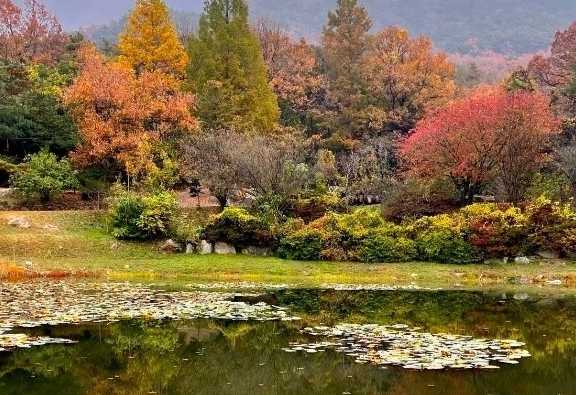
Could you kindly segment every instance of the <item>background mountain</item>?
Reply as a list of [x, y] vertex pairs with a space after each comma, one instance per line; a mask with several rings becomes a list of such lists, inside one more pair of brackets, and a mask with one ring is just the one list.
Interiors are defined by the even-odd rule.
[[[450, 52], [471, 53], [486, 51], [495, 51], [509, 55], [536, 52], [547, 48], [555, 32], [566, 27], [576, 19], [576, 0], [362, 0], [374, 21], [375, 28], [393, 24], [405, 26], [412, 32], [431, 36], [437, 46]], [[276, 21], [295, 34], [312, 39], [317, 39], [325, 22], [327, 12], [335, 6], [336, 0], [249, 0], [254, 18], [263, 17]], [[59, 16], [66, 28], [71, 30], [92, 25], [108, 24], [114, 20], [119, 20], [131, 7], [133, 0], [45, 0], [49, 7]], [[204, 0], [166, 0], [172, 9], [197, 13], [202, 10]]]

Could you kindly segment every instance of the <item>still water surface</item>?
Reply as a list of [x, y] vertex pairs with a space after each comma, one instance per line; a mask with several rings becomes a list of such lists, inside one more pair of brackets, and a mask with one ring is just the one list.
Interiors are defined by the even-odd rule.
[[[503, 394], [576, 394], [576, 297], [572, 295], [534, 295], [523, 293], [447, 291], [349, 291], [292, 289], [272, 291], [262, 296], [242, 298], [254, 303], [260, 301], [286, 307], [303, 320], [293, 322], [231, 322], [204, 320], [169, 322], [132, 321], [113, 324], [93, 324], [34, 329], [30, 333], [73, 339], [80, 342], [72, 345], [50, 345], [0, 354], [0, 395], [143, 394]], [[526, 342], [532, 357], [494, 371], [455, 371], [423, 372], [356, 364], [352, 358], [330, 351], [314, 354], [282, 352], [291, 341], [308, 341], [298, 330], [307, 325], [332, 325], [342, 323], [408, 324], [435, 333], [461, 334], [484, 338], [514, 339]]]

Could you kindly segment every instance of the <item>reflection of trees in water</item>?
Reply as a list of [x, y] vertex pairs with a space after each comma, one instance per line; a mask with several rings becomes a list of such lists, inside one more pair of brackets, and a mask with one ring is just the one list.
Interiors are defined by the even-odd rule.
[[403, 322], [435, 332], [467, 333], [483, 337], [514, 338], [527, 341], [534, 357], [497, 372], [412, 372], [391, 368], [387, 370], [356, 364], [348, 357], [330, 352], [315, 354], [291, 354], [280, 351], [291, 340], [302, 340], [297, 322], [269, 322], [265, 323], [209, 321], [205, 320], [157, 323], [145, 321], [49, 329], [42, 329], [43, 334], [83, 340], [75, 346], [54, 345], [18, 351], [0, 356], [0, 394], [116, 394], [121, 395], [146, 394], [152, 391], [163, 394], [322, 394], [347, 392], [369, 394], [428, 394], [432, 390], [446, 394], [518, 393], [526, 394], [570, 393], [576, 361], [576, 302], [574, 298], [516, 300], [509, 294], [504, 301], [503, 295], [461, 292], [351, 292], [290, 290], [276, 292], [274, 296], [278, 304], [287, 305], [305, 317], [305, 325], [348, 321], [390, 323]]

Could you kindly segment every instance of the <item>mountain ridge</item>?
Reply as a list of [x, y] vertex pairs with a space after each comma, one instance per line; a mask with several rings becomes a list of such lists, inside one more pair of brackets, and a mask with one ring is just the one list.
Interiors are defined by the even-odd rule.
[[[548, 47], [556, 31], [565, 29], [576, 17], [576, 0], [484, 0], [365, 0], [360, 3], [367, 8], [374, 22], [374, 28], [379, 29], [388, 25], [402, 25], [414, 34], [424, 34], [430, 36], [437, 47], [450, 52], [469, 53], [491, 51], [512, 55], [541, 51]], [[336, 0], [249, 0], [253, 20], [262, 17], [279, 23], [295, 35], [318, 40], [328, 12], [336, 6]], [[85, 0], [81, 2], [74, 0], [45, 0], [48, 5], [62, 21], [66, 29], [71, 30], [94, 25], [105, 25], [121, 19], [131, 8], [134, 0]], [[192, 13], [201, 13], [203, 0], [166, 0], [172, 9]]]

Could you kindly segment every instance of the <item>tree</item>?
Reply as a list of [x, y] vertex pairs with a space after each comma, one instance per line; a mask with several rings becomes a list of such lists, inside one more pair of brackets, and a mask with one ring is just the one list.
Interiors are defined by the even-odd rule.
[[184, 47], [179, 39], [177, 31], [171, 20], [169, 10], [163, 0], [137, 0], [135, 7], [131, 13], [124, 31], [119, 38], [118, 48], [120, 56], [119, 61], [128, 65], [138, 72], [151, 71], [157, 70], [176, 75], [183, 75], [188, 62], [188, 57]]
[[200, 20], [198, 33], [191, 38], [189, 46], [190, 65], [188, 75], [198, 97], [197, 113], [206, 129], [234, 129], [246, 132], [269, 132], [273, 130], [279, 117], [279, 111], [276, 97], [268, 83], [267, 72], [258, 40], [248, 25], [248, 9], [244, 0], [211, 0], [206, 3], [204, 12]]
[[535, 56], [530, 62], [527, 69], [530, 77], [535, 81], [540, 88], [551, 95], [556, 105], [562, 110], [572, 115], [576, 115], [576, 111], [573, 100], [566, 100], [566, 98], [571, 99], [569, 95], [570, 90], [566, 91], [566, 87], [572, 82], [576, 65], [576, 23], [573, 23], [568, 29], [562, 32], [557, 32], [550, 49], [550, 56], [547, 57], [540, 55]]
[[355, 128], [356, 109], [362, 104], [363, 96], [363, 87], [360, 66], [361, 62], [369, 43], [369, 31], [372, 27], [372, 23], [365, 8], [358, 5], [357, 0], [338, 0], [336, 11], [329, 12], [327, 24], [324, 28], [322, 40], [323, 52], [329, 85], [329, 97], [340, 114], [338, 122], [340, 128]]
[[122, 64], [105, 61], [93, 46], [86, 46], [80, 50], [80, 74], [65, 94], [65, 99], [80, 130], [81, 143], [71, 157], [81, 167], [100, 165], [110, 169], [118, 169], [126, 172], [132, 176], [145, 175], [155, 168], [154, 152], [158, 143], [166, 140], [178, 133], [189, 133], [197, 127], [196, 121], [190, 112], [194, 103], [193, 95], [180, 92], [180, 84], [178, 80], [160, 71], [145, 71], [137, 77], [134, 70]]
[[10, 0], [0, 0], [0, 57], [5, 60], [25, 62], [36, 62], [50, 64], [54, 63], [64, 51], [68, 38], [57, 19], [37, 0], [25, 0], [25, 9], [20, 9]]
[[26, 155], [35, 153], [45, 148], [59, 155], [65, 155], [75, 147], [77, 131], [73, 121], [61, 102], [60, 95], [62, 89], [68, 82], [70, 75], [69, 71], [64, 67], [49, 67], [42, 65], [26, 66], [18, 62], [0, 62], [0, 154], [12, 157], [17, 160], [22, 160]]
[[557, 162], [559, 168], [569, 181], [571, 190], [573, 196], [576, 196], [576, 145], [573, 141], [573, 143], [558, 148], [556, 153], [558, 161]]
[[431, 178], [446, 177], [453, 181], [460, 194], [461, 203], [470, 203], [475, 195], [481, 192], [483, 186], [498, 179], [501, 181], [507, 200], [514, 202], [521, 200], [531, 174], [540, 167], [547, 157], [546, 152], [550, 137], [556, 132], [557, 123], [549, 109], [549, 100], [541, 94], [525, 92], [508, 93], [501, 89], [478, 90], [469, 97], [456, 101], [419, 122], [415, 130], [401, 145], [400, 153], [410, 174], [418, 177]]
[[41, 152], [27, 157], [25, 161], [10, 179], [11, 186], [28, 198], [38, 195], [42, 203], [46, 203], [50, 201], [52, 197], [68, 189], [76, 188], [78, 185], [78, 181], [74, 172], [68, 160], [60, 160], [53, 154], [46, 151]]
[[288, 200], [301, 192], [308, 180], [308, 168], [303, 163], [303, 151], [300, 141], [292, 136], [248, 135], [239, 132], [222, 130], [206, 132], [190, 137], [184, 144], [183, 149], [189, 175], [199, 178], [218, 199], [222, 207], [226, 206], [229, 199], [235, 192], [246, 191], [259, 200], [275, 206], [274, 210], [286, 209]]
[[267, 66], [270, 83], [277, 95], [281, 111], [281, 120], [286, 125], [302, 125], [311, 127], [311, 118], [317, 118], [325, 101], [326, 81], [321, 69], [315, 50], [303, 39], [295, 41], [285, 32], [278, 25], [261, 20], [256, 26], [256, 30], [262, 49], [264, 60]]
[[431, 40], [425, 37], [411, 38], [406, 30], [396, 27], [390, 27], [376, 34], [370, 41], [369, 47], [362, 58], [360, 72], [368, 93], [366, 113], [367, 125], [364, 129], [374, 131], [378, 134], [384, 132], [408, 132], [427, 111], [440, 107], [453, 97], [455, 89], [454, 80], [455, 69], [444, 53], [433, 53]]
[[236, 149], [237, 136], [227, 131], [208, 131], [192, 135], [183, 141], [184, 172], [189, 180], [200, 180], [203, 185], [208, 188], [217, 199], [222, 208], [226, 207], [230, 199], [239, 189], [239, 180], [236, 166], [232, 163]]

